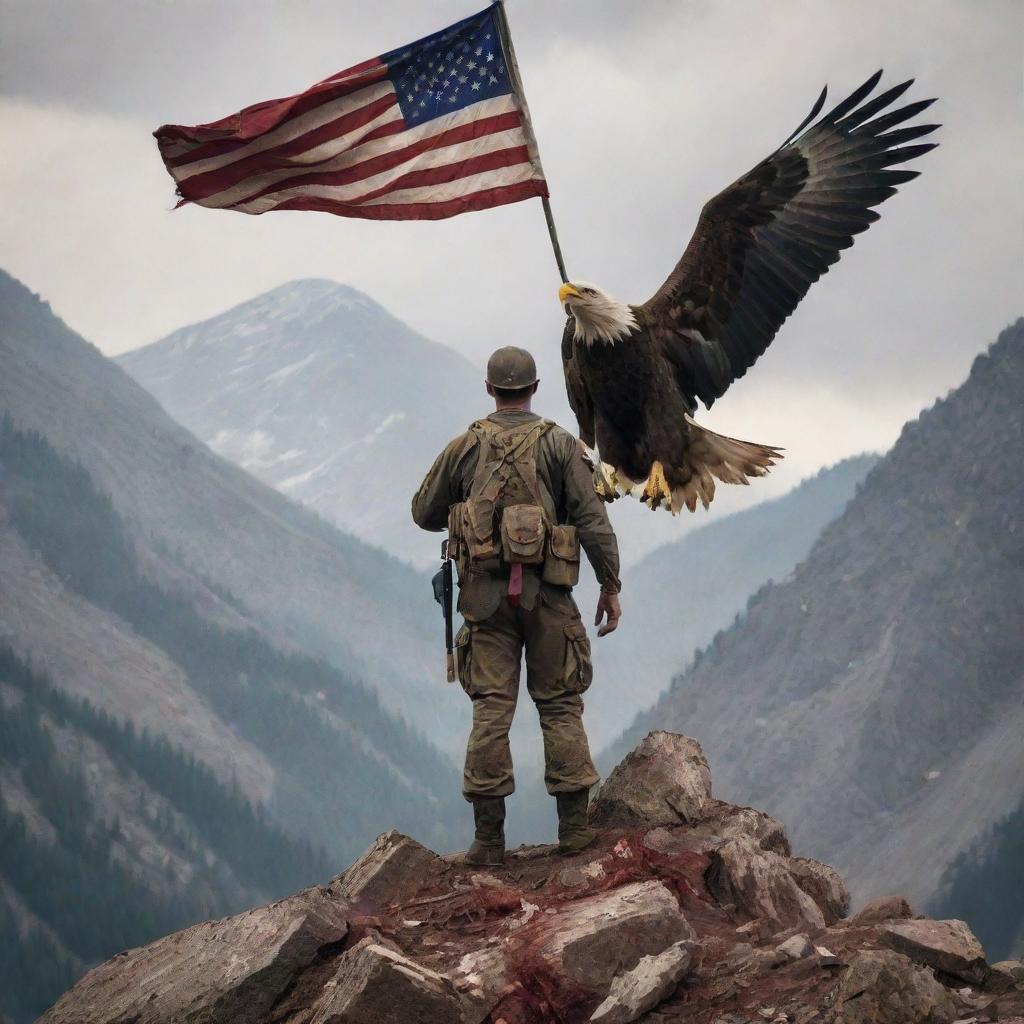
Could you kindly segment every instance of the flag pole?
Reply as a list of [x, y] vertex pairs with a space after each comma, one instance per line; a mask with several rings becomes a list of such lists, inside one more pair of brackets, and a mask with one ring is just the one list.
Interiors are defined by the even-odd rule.
[[[543, 175], [538, 145], [534, 131], [513, 45], [510, 27], [502, 0], [494, 0], [498, 15], [497, 20], [511, 80], [522, 110], [527, 145], [531, 160]], [[562, 283], [569, 282], [554, 221], [550, 200], [548, 196], [542, 196], [542, 204], [552, 246]]]

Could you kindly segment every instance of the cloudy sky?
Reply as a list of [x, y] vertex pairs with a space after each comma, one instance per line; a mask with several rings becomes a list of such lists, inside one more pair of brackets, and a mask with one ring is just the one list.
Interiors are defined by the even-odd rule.
[[[595, 281], [626, 300], [643, 301], [655, 291], [683, 250], [703, 201], [769, 153], [804, 116], [824, 82], [836, 101], [881, 66], [889, 83], [916, 76], [910, 98], [939, 97], [927, 119], [943, 122], [939, 148], [916, 164], [923, 174], [882, 207], [882, 219], [808, 296], [761, 362], [706, 418], [717, 430], [785, 446], [787, 463], [758, 494], [771, 493], [849, 453], [891, 445], [904, 421], [965, 377], [972, 359], [1007, 322], [1024, 312], [1024, 229], [1021, 52], [1024, 6], [1015, 0], [510, 0], [507, 5], [570, 275]], [[514, 342], [534, 348], [562, 409], [556, 360], [562, 319], [555, 296], [558, 282], [538, 200], [434, 223], [375, 223], [311, 213], [280, 213], [259, 217], [195, 208], [173, 212], [173, 190], [150, 133], [160, 124], [210, 121], [258, 100], [295, 92], [345, 67], [424, 35], [483, 6], [481, 0], [322, 0], [0, 0], [0, 264], [50, 301], [59, 314], [108, 354], [126, 351], [296, 277], [323, 276], [360, 287], [417, 329], [481, 362], [495, 345]]]

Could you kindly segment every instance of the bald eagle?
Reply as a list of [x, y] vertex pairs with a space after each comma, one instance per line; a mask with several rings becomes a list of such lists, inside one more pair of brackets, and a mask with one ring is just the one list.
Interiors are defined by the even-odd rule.
[[693, 419], [699, 399], [707, 408], [754, 364], [811, 286], [879, 215], [871, 209], [895, 193], [896, 186], [916, 177], [918, 172], [892, 169], [935, 148], [931, 143], [907, 145], [940, 127], [929, 123], [896, 128], [935, 102], [926, 99], [886, 111], [912, 85], [912, 79], [868, 99], [882, 76], [880, 71], [815, 123], [827, 97], [824, 89], [809, 115], [776, 151], [705, 204], [692, 238], [672, 273], [652, 298], [639, 307], [622, 303], [595, 286], [581, 281], [563, 283], [558, 295], [568, 317], [561, 345], [567, 393], [584, 442], [593, 450], [595, 489], [608, 500], [630, 493], [653, 509], [695, 510], [698, 499], [707, 508], [718, 481], [747, 484], [750, 477], [764, 475], [782, 453], [776, 447], [729, 439], [699, 426]]

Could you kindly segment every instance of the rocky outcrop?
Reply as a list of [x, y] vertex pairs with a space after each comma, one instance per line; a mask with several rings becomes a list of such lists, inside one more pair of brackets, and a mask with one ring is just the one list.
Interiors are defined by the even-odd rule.
[[827, 924], [831, 925], [846, 917], [850, 909], [850, 895], [838, 872], [830, 866], [814, 859], [799, 857], [793, 857], [788, 860], [788, 869], [795, 882], [804, 892], [810, 896], [821, 910]]
[[854, 956], [835, 994], [833, 1012], [825, 1018], [829, 1024], [943, 1024], [950, 1024], [957, 1015], [957, 1004], [948, 990], [928, 971], [916, 966], [905, 958], [885, 950], [862, 950]]
[[608, 996], [596, 1009], [590, 1019], [595, 1024], [629, 1024], [660, 1003], [674, 990], [693, 964], [697, 946], [695, 942], [681, 941], [670, 946], [659, 954], [642, 957], [633, 968], [617, 974], [612, 980]]
[[607, 827], [633, 827], [694, 823], [701, 820], [711, 795], [711, 779], [709, 766], [698, 743], [688, 737], [662, 731], [656, 731], [649, 734], [612, 772], [601, 786], [592, 806], [591, 817], [595, 825]]
[[411, 838], [392, 830], [379, 836], [367, 851], [341, 876], [336, 880], [340, 894], [350, 904], [368, 909], [385, 907], [409, 898], [431, 881], [440, 877], [448, 867], [442, 858]]
[[983, 984], [989, 972], [982, 947], [965, 922], [957, 920], [940, 921], [920, 920], [909, 920], [884, 924], [880, 930], [880, 942], [923, 964], [972, 984]]
[[602, 823], [595, 846], [565, 859], [552, 847], [522, 847], [509, 853], [503, 866], [482, 872], [465, 865], [460, 854], [442, 858], [397, 831], [384, 834], [351, 868], [328, 885], [224, 921], [204, 924], [115, 958], [86, 976], [43, 1018], [44, 1024], [227, 1024], [630, 1024], [635, 1021], [699, 1024], [943, 1024], [1008, 1020], [1024, 1012], [1024, 982], [1013, 963], [989, 969], [977, 941], [962, 922], [912, 918], [906, 901], [888, 897], [847, 920], [848, 896], [841, 880], [827, 865], [791, 855], [782, 827], [766, 814], [712, 800], [706, 762], [696, 741], [663, 733], [653, 734], [611, 777], [593, 809]]
[[822, 910], [811, 896], [802, 890], [791, 873], [788, 858], [757, 848], [750, 839], [738, 838], [729, 840], [712, 853], [710, 869], [707, 878], [709, 889], [721, 904], [730, 906], [748, 922], [758, 921], [760, 935], [795, 927], [817, 931], [823, 930], [826, 923]]
[[398, 1021], [407, 1021], [411, 1024], [462, 1024], [462, 1008], [453, 984], [448, 978], [366, 937], [343, 956], [335, 976], [327, 982], [310, 1024], [391, 1024]]
[[87, 974], [40, 1019], [39, 1024], [257, 1024], [268, 1020], [273, 1006], [298, 975], [328, 949], [339, 949], [348, 932], [349, 908], [336, 890], [315, 887], [271, 905], [217, 921], [200, 924], [138, 949], [123, 952]]
[[914, 916], [914, 912], [908, 901], [903, 896], [883, 896], [870, 901], [863, 906], [857, 913], [850, 918], [849, 925], [860, 926], [878, 924], [890, 920], [910, 918]]

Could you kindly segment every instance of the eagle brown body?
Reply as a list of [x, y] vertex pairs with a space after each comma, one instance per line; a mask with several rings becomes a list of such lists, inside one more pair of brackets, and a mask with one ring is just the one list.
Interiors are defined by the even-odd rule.
[[709, 407], [754, 364], [811, 286], [879, 215], [873, 209], [918, 172], [890, 169], [935, 148], [933, 143], [906, 145], [939, 127], [931, 124], [896, 128], [934, 102], [927, 99], [884, 113], [910, 86], [909, 80], [868, 100], [882, 75], [880, 71], [815, 123], [825, 100], [824, 90], [807, 118], [784, 145], [705, 205], [693, 236], [680, 261], [657, 293], [642, 306], [625, 306], [590, 284], [565, 283], [559, 293], [569, 317], [561, 345], [567, 390], [584, 442], [599, 449], [600, 463], [595, 469], [595, 486], [610, 499], [620, 493], [633, 493], [654, 508], [706, 507], [715, 493], [714, 479], [737, 484], [764, 473], [780, 455], [778, 448], [725, 438], [701, 427], [692, 418], [699, 402]]

